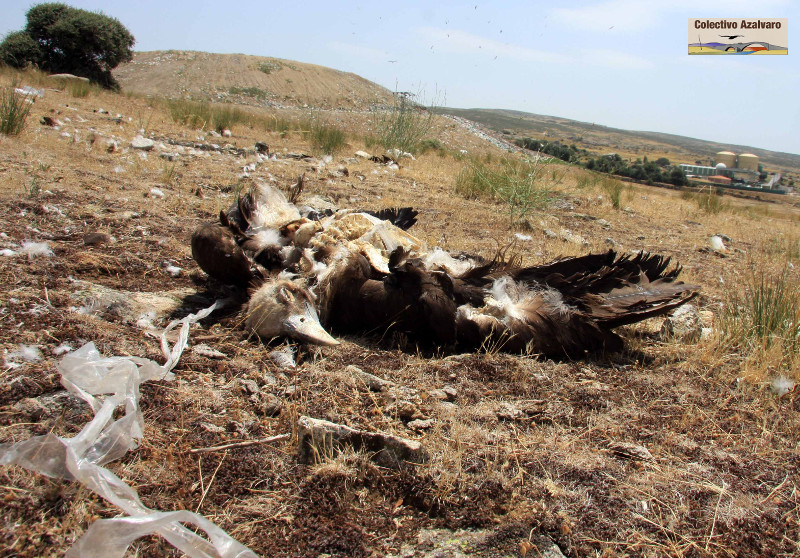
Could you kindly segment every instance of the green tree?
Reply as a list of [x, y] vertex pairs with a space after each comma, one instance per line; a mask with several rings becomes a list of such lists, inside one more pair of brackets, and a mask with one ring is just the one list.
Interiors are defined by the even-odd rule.
[[[75, 8], [59, 3], [46, 3], [34, 6], [26, 13], [27, 25], [23, 31], [9, 34], [0, 46], [0, 55], [7, 64], [19, 67], [29, 64], [35, 64], [50, 72], [58, 73], [67, 72], [88, 78], [108, 88], [118, 88], [111, 72], [116, 66], [131, 59], [134, 36], [116, 19], [102, 14]], [[27, 53], [31, 57], [20, 60], [20, 53]], [[36, 49], [30, 48], [32, 44], [38, 46], [38, 55]], [[32, 43], [21, 37], [26, 34]], [[4, 56], [8, 51], [9, 57]]]
[[43, 58], [43, 53], [38, 43], [25, 31], [18, 31], [8, 34], [0, 45], [0, 60], [7, 65], [16, 68], [23, 68], [29, 65], [41, 66]]

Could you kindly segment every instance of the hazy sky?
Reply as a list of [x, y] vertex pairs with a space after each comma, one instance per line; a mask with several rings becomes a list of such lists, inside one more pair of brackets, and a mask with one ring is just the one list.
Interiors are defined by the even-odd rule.
[[[408, 0], [397, 2], [341, 2], [137, 0], [112, 1], [76, 0], [67, 4], [117, 17], [136, 37], [135, 51], [176, 49], [271, 56], [322, 65], [358, 74], [393, 90], [423, 92], [426, 100], [461, 108], [505, 108], [558, 116], [627, 129], [665, 132], [800, 154], [800, 46], [790, 40], [788, 56], [687, 56], [687, 21], [688, 17], [789, 18], [789, 26], [800, 25], [798, 2], [787, 0], [724, 0], [610, 0], [575, 2], [439, 2]], [[31, 0], [1, 0], [0, 35], [23, 28]]]

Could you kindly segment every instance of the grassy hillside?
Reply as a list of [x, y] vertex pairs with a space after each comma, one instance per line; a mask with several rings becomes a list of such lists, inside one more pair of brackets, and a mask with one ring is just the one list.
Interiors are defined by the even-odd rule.
[[508, 137], [530, 137], [558, 140], [599, 154], [611, 152], [616, 152], [624, 156], [640, 157], [647, 156], [651, 159], [661, 156], [666, 156], [675, 163], [694, 163], [697, 159], [708, 163], [717, 152], [725, 150], [737, 153], [752, 153], [758, 155], [765, 166], [771, 169], [800, 173], [800, 155], [773, 151], [747, 146], [720, 143], [676, 135], [653, 132], [630, 131], [557, 117], [540, 115], [519, 111], [496, 109], [464, 109], [442, 108], [443, 113], [457, 115], [477, 122], [499, 133], [509, 131]]
[[357, 75], [311, 64], [279, 59], [239, 54], [217, 54], [189, 51], [154, 51], [135, 53], [133, 60], [118, 67], [113, 73], [123, 90], [141, 94], [174, 98], [189, 97], [193, 99], [236, 103], [257, 106], [300, 106], [307, 105], [322, 108], [368, 109], [375, 104], [384, 105], [392, 102], [392, 96], [390, 91]]

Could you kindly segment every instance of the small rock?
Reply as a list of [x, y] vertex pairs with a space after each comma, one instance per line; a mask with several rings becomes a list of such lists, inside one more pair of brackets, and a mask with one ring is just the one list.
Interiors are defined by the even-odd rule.
[[94, 233], [89, 233], [84, 236], [84, 244], [88, 246], [114, 242], [115, 238], [108, 233], [98, 232], [92, 232]]
[[251, 400], [254, 404], [258, 413], [264, 416], [273, 417], [280, 415], [283, 406], [283, 402], [278, 397], [273, 394], [265, 392], [260, 392], [251, 396]]
[[365, 372], [356, 366], [354, 365], [348, 365], [343, 371], [353, 376], [365, 385], [370, 391], [379, 392], [392, 385], [394, 383], [372, 374]]
[[696, 306], [692, 304], [685, 304], [673, 312], [670, 316], [666, 318], [662, 325], [660, 334], [663, 339], [675, 339], [682, 342], [691, 343], [695, 342], [699, 340], [702, 332], [702, 326], [699, 313]]
[[222, 137], [232, 137], [232, 133], [230, 129], [224, 129], [222, 132]]
[[43, 116], [40, 121], [41, 124], [52, 127], [59, 127], [63, 125], [61, 121], [53, 118], [49, 116]]
[[435, 422], [431, 417], [430, 419], [416, 419], [408, 422], [407, 425], [410, 429], [417, 430], [426, 430], [432, 428]]
[[545, 229], [543, 232], [544, 235], [548, 238], [557, 238], [558, 236], [556, 233], [549, 229]]
[[424, 463], [429, 459], [419, 442], [384, 433], [361, 431], [325, 420], [301, 416], [298, 423], [299, 459], [303, 463], [317, 462], [333, 456], [343, 448], [350, 447], [357, 451], [364, 451], [379, 465], [392, 468], [400, 468], [409, 464]]
[[654, 461], [652, 454], [643, 446], [626, 442], [610, 442], [607, 448], [615, 455], [624, 459], [627, 459], [641, 461]]
[[112, 153], [117, 151], [118, 149], [118, 143], [116, 140], [110, 139], [106, 141], [106, 148], [107, 152]]
[[419, 408], [411, 401], [404, 399], [399, 399], [386, 406], [383, 410], [384, 414], [391, 416], [395, 416], [401, 420], [406, 421], [426, 418]]
[[713, 326], [714, 322], [714, 313], [709, 310], [701, 310], [698, 312], [701, 324], [705, 327], [709, 328]]
[[357, 151], [356, 153], [355, 151], [355, 156], [360, 158], [369, 159], [371, 158], [371, 155], [368, 153], [364, 151]]
[[226, 432], [226, 429], [220, 426], [218, 426], [208, 422], [202, 422], [198, 424], [204, 431], [211, 433], [221, 434]]
[[153, 187], [149, 191], [149, 193], [150, 197], [162, 199], [166, 197], [164, 193], [161, 189]]
[[227, 358], [226, 354], [214, 349], [206, 344], [200, 344], [193, 346], [191, 350], [194, 354], [208, 358], [219, 359]]
[[252, 395], [260, 393], [260, 389], [258, 385], [254, 380], [250, 379], [241, 379], [240, 377], [239, 382], [244, 392], [249, 395]]
[[145, 151], [149, 151], [153, 149], [155, 145], [154, 140], [138, 135], [133, 138], [131, 145], [132, 149], [137, 149]]
[[447, 401], [454, 401], [458, 395], [458, 391], [456, 387], [452, 386], [446, 386], [441, 390], [447, 395]]
[[612, 228], [612, 224], [608, 221], [604, 219], [601, 218], [596, 221], [598, 225], [605, 229], [609, 229]]

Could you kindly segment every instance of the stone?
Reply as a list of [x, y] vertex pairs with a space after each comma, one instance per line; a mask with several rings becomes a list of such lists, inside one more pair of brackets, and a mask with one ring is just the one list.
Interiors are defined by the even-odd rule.
[[155, 145], [154, 140], [138, 135], [133, 138], [131, 145], [132, 149], [137, 149], [145, 151], [149, 151], [153, 149]]
[[260, 392], [259, 394], [251, 396], [251, 401], [253, 401], [257, 411], [264, 416], [271, 417], [278, 416], [281, 412], [283, 406], [283, 402], [278, 397], [273, 394], [265, 392]]
[[454, 386], [445, 386], [442, 390], [446, 395], [447, 401], [453, 402], [458, 396], [458, 389]]
[[426, 418], [419, 408], [413, 402], [406, 399], [399, 399], [387, 405], [383, 410], [383, 414], [391, 416], [395, 416], [401, 420], [407, 421], [417, 419], [422, 419]]
[[419, 419], [413, 420], [407, 423], [407, 425], [410, 429], [417, 430], [426, 430], [432, 428], [435, 422], [433, 418], [427, 419]]
[[356, 151], [355, 154], [355, 156], [361, 158], [368, 159], [372, 156], [370, 154], [364, 151]]
[[650, 462], [655, 460], [650, 452], [644, 446], [626, 442], [611, 442], [608, 446], [609, 451], [616, 456], [625, 459]]
[[226, 354], [214, 349], [206, 344], [199, 344], [192, 347], [191, 352], [196, 355], [214, 359], [221, 359], [228, 358]]
[[692, 343], [698, 341], [701, 336], [703, 327], [697, 307], [693, 304], [684, 304], [673, 312], [670, 316], [666, 318], [662, 324], [660, 334], [663, 339], [674, 339], [683, 342]]
[[244, 379], [240, 378], [239, 383], [241, 387], [246, 394], [251, 395], [257, 394], [261, 391], [258, 385], [254, 380], [250, 379]]
[[92, 232], [94, 233], [89, 233], [84, 236], [84, 244], [88, 246], [114, 242], [115, 238], [108, 233], [98, 232]]
[[356, 366], [354, 365], [348, 365], [344, 370], [344, 372], [354, 377], [371, 391], [376, 392], [380, 392], [394, 384], [392, 382], [384, 379], [372, 374], [365, 372]]
[[378, 465], [396, 469], [415, 464], [427, 462], [428, 456], [419, 442], [393, 435], [377, 432], [367, 432], [325, 420], [301, 415], [298, 421], [299, 460], [304, 463], [318, 462], [333, 456], [342, 450], [349, 447], [357, 451], [363, 451]]

